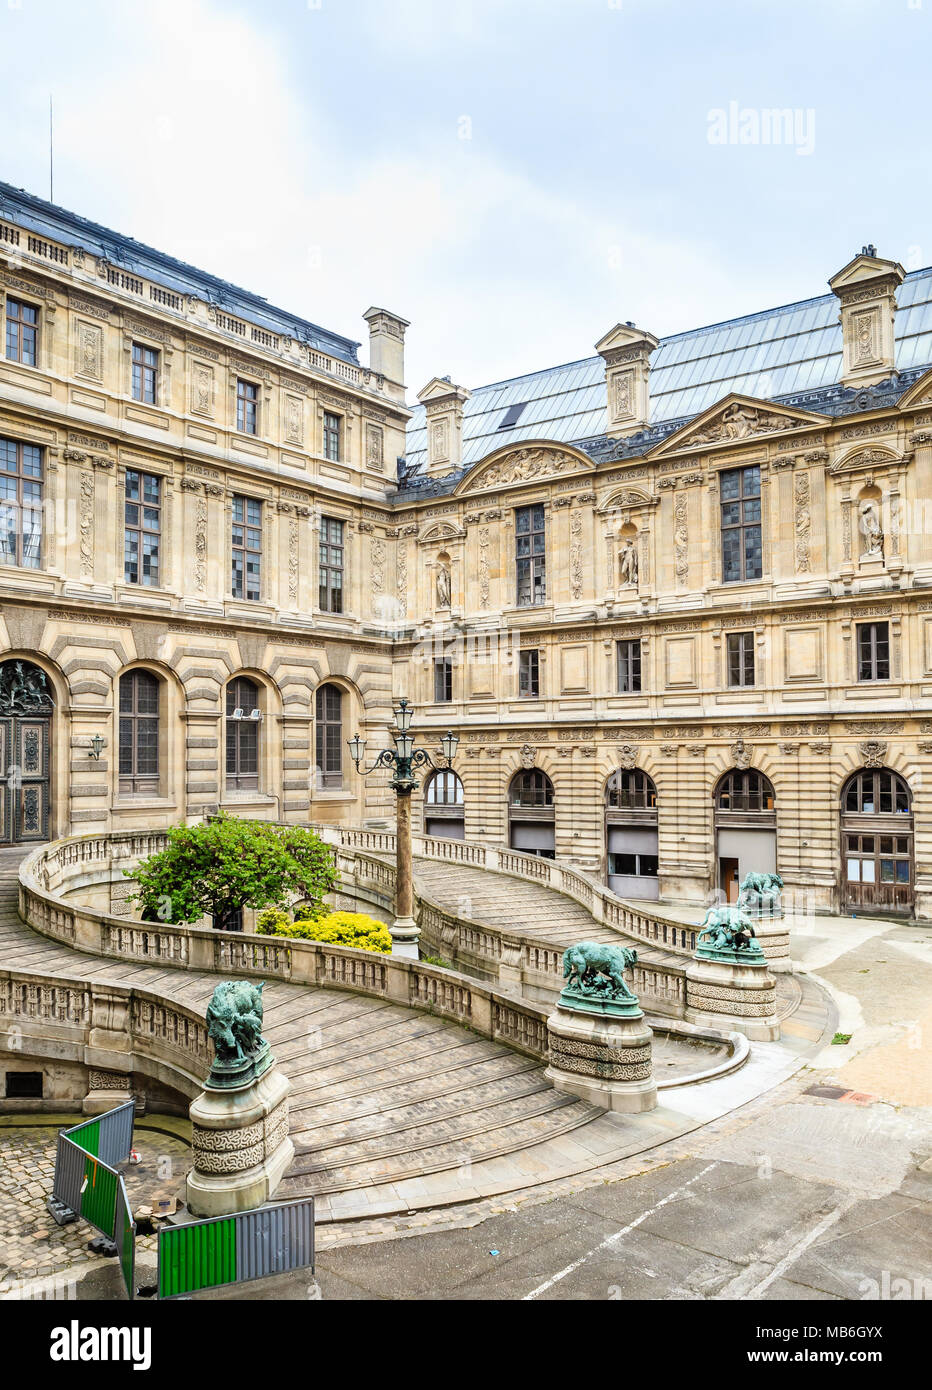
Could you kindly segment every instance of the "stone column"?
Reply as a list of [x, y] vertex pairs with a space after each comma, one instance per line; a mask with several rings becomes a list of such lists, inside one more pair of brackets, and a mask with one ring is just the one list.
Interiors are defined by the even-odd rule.
[[657, 1099], [651, 1059], [652, 1031], [646, 1023], [636, 996], [626, 989], [624, 994], [609, 990], [603, 994], [592, 993], [594, 980], [609, 983], [607, 975], [594, 973], [590, 965], [583, 984], [571, 982], [560, 995], [557, 1007], [548, 1020], [550, 1064], [544, 1074], [555, 1088], [612, 1111], [638, 1113], [656, 1108]]

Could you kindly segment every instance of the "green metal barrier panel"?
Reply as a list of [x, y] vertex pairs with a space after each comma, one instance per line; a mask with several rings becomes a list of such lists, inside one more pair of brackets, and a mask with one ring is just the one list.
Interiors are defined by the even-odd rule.
[[314, 1265], [314, 1199], [306, 1198], [239, 1213], [233, 1216], [213, 1218], [161, 1228], [158, 1241], [158, 1297], [165, 1298], [183, 1296], [203, 1290], [289, 1272]]
[[127, 1294], [130, 1300], [134, 1299], [135, 1261], [135, 1225], [122, 1176], [118, 1180], [116, 1217], [114, 1238], [118, 1249], [120, 1265]]
[[114, 1240], [118, 1174], [89, 1154], [85, 1159], [84, 1180], [81, 1191], [80, 1215], [110, 1239]]
[[159, 1298], [167, 1298], [237, 1281], [235, 1217], [229, 1217], [164, 1228], [159, 1231]]
[[87, 1153], [96, 1157], [99, 1157], [100, 1121], [96, 1119], [70, 1129], [66, 1131], [67, 1137]]

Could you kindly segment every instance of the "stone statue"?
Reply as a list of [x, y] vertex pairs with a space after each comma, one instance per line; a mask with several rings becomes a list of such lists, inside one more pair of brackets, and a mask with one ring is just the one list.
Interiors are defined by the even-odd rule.
[[261, 1035], [263, 1016], [262, 992], [264, 981], [256, 985], [244, 980], [223, 982], [215, 988], [206, 1015], [209, 1036], [215, 1045], [217, 1061], [223, 1063], [240, 1062], [258, 1053], [265, 1042]]
[[638, 557], [636, 545], [634, 539], [629, 537], [625, 541], [620, 556], [620, 571], [623, 585], [638, 586]]
[[784, 885], [782, 878], [777, 874], [752, 872], [747, 874], [741, 883], [737, 906], [745, 912], [754, 915], [771, 914]]
[[589, 942], [582, 942], [565, 950], [563, 957], [563, 977], [568, 982], [565, 988], [579, 994], [606, 999], [636, 1000], [636, 996], [630, 991], [623, 978], [623, 971], [637, 962], [637, 953], [633, 949]]
[[451, 578], [450, 571], [446, 565], [440, 565], [437, 572], [436, 583], [437, 608], [446, 609], [450, 607], [451, 599]]
[[697, 948], [706, 937], [708, 948], [714, 951], [728, 951], [749, 950], [756, 935], [752, 922], [741, 908], [727, 905], [713, 905], [707, 911], [697, 938]]
[[864, 548], [862, 552], [862, 558], [867, 559], [883, 558], [883, 545], [884, 537], [881, 525], [880, 509], [877, 502], [872, 499], [866, 499], [859, 506], [859, 525], [864, 538]]

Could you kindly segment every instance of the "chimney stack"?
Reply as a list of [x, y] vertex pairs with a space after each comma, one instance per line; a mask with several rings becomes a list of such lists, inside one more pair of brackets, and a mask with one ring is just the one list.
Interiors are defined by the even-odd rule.
[[432, 379], [417, 395], [417, 399], [425, 406], [427, 422], [428, 473], [434, 476], [443, 476], [459, 468], [462, 458], [462, 424], [464, 403], [471, 395], [469, 389], [453, 384], [449, 377]]
[[877, 257], [875, 246], [869, 245], [828, 282], [839, 301], [843, 340], [843, 357], [842, 384], [853, 387], [871, 385], [888, 378], [895, 369], [894, 327], [896, 308], [896, 292], [905, 277], [905, 271], [899, 263]]
[[369, 325], [370, 339], [369, 366], [371, 371], [383, 375], [387, 381], [402, 388], [402, 400], [404, 383], [404, 335], [409, 322], [382, 308], [372, 307], [363, 316]]
[[607, 395], [607, 432], [611, 437], [620, 438], [633, 433], [647, 425], [649, 421], [649, 358], [658, 345], [658, 339], [648, 332], [637, 329], [633, 323], [618, 324], [596, 344], [596, 351], [604, 358]]

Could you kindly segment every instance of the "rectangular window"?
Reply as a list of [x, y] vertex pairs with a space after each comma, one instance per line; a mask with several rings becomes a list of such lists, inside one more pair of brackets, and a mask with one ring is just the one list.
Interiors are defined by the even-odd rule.
[[888, 622], [857, 624], [858, 681], [888, 680], [890, 676], [889, 628]]
[[158, 401], [158, 386], [159, 352], [135, 341], [132, 345], [132, 399], [148, 404], [156, 405]]
[[516, 508], [516, 601], [518, 606], [536, 606], [546, 603], [546, 557], [545, 516], [543, 504]]
[[613, 876], [631, 876], [638, 877], [643, 876], [656, 877], [658, 873], [658, 857], [655, 855], [624, 852], [622, 853], [609, 853], [609, 874]]
[[453, 698], [453, 664], [451, 658], [439, 658], [434, 661], [434, 701], [438, 703], [451, 702]]
[[619, 693], [635, 693], [641, 691], [641, 643], [639, 639], [617, 641], [617, 687]]
[[0, 439], [0, 563], [37, 569], [41, 566], [43, 465], [42, 448], [9, 439]]
[[126, 583], [157, 587], [160, 583], [161, 481], [158, 476], [127, 469], [125, 476], [124, 577]]
[[257, 435], [259, 389], [256, 384], [237, 378], [237, 408], [236, 427], [239, 432], [252, 435]]
[[540, 691], [539, 668], [539, 653], [537, 649], [521, 650], [519, 657], [519, 696], [526, 698], [539, 698]]
[[232, 595], [236, 598], [256, 601], [260, 600], [262, 503], [258, 500], [234, 495], [233, 502], [232, 546]]
[[322, 516], [320, 530], [319, 582], [319, 608], [324, 612], [343, 613], [344, 537], [344, 522]]
[[762, 574], [761, 506], [760, 470], [758, 465], [746, 468], [723, 471], [720, 475], [722, 568], [723, 583], [736, 582], [760, 578]]
[[331, 413], [325, 413], [323, 420], [323, 449], [324, 457], [333, 461], [339, 461], [341, 454], [341, 417]]
[[755, 665], [754, 636], [753, 632], [728, 633], [727, 642], [728, 686], [733, 687], [755, 686]]
[[39, 311], [35, 306], [8, 297], [6, 303], [6, 359], [26, 365], [37, 366], [37, 346]]

